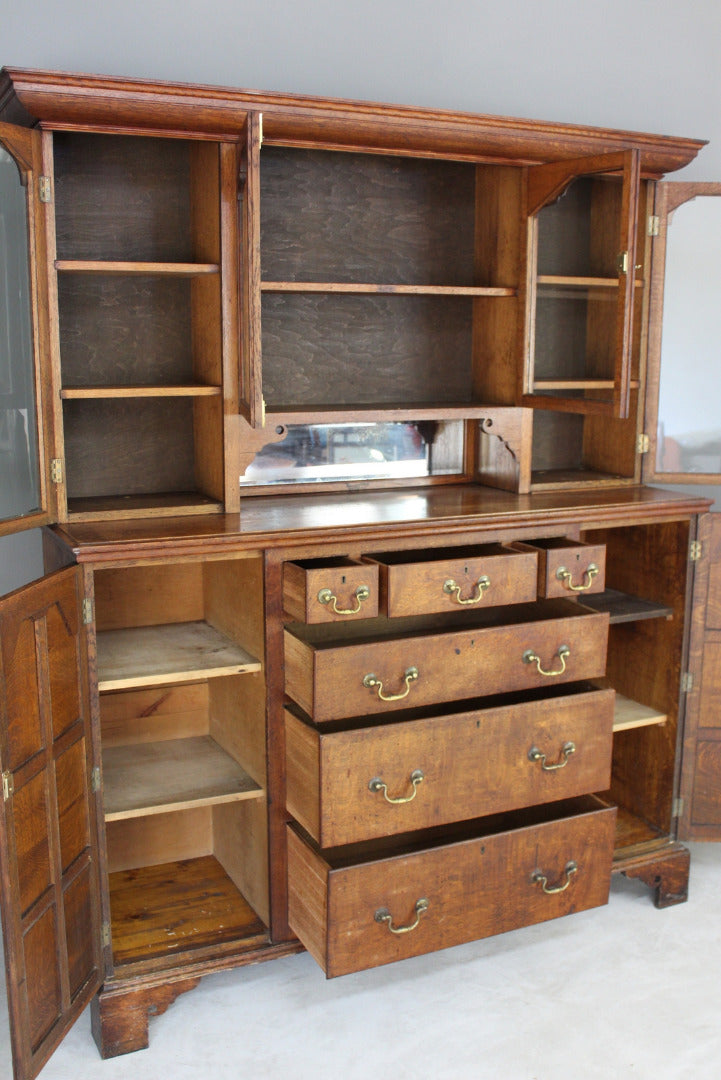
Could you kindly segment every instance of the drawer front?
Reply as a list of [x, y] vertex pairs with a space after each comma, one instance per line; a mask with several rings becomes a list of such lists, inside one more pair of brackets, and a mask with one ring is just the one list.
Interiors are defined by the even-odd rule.
[[615, 693], [611, 690], [590, 690], [467, 712], [325, 734], [286, 710], [287, 809], [323, 849], [516, 809], [609, 788]]
[[307, 624], [338, 622], [376, 617], [379, 611], [378, 566], [372, 563], [361, 563], [347, 558], [329, 558], [284, 564], [283, 573], [283, 596], [284, 610], [294, 619]]
[[444, 549], [440, 551], [380, 556], [375, 557], [380, 573], [381, 610], [391, 617], [459, 610], [471, 611], [475, 608], [530, 602], [536, 599], [537, 584], [537, 553], [504, 549], [498, 544], [472, 549]]
[[345, 974], [512, 930], [607, 903], [615, 832], [615, 808], [605, 808], [400, 856], [334, 868], [289, 826], [289, 919], [291, 928], [330, 977]]
[[562, 538], [515, 545], [520, 550], [538, 550], [538, 595], [544, 599], [603, 592], [605, 588], [605, 568], [606, 554], [605, 545], [591, 545], [568, 539]]
[[605, 670], [609, 619], [607, 613], [592, 613], [492, 626], [473, 627], [349, 644], [314, 644], [285, 630], [286, 692], [318, 723], [351, 717], [470, 698], [604, 676]]

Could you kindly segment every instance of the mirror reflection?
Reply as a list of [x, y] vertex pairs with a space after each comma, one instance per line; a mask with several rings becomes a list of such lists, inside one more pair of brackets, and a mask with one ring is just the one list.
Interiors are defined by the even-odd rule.
[[667, 240], [657, 437], [657, 472], [697, 474], [721, 473], [721, 380], [717, 377], [721, 337], [721, 307], [717, 288], [719, 252], [721, 248], [721, 198], [699, 197], [677, 207], [669, 221]]

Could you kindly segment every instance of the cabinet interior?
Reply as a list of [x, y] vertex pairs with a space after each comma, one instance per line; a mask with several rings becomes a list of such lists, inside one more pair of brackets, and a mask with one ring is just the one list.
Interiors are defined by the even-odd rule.
[[[113, 953], [116, 965], [166, 955], [170, 938], [174, 949], [195, 949], [256, 940], [268, 925], [267, 825], [262, 567], [258, 557], [214, 561], [97, 569], [95, 583], [104, 797]], [[189, 897], [203, 898], [204, 917], [199, 920]]]
[[153, 512], [168, 506], [175, 512], [217, 511], [223, 500], [223, 376], [221, 298], [221, 204], [219, 144], [178, 139], [58, 132], [53, 139], [59, 356], [68, 512], [71, 517]]

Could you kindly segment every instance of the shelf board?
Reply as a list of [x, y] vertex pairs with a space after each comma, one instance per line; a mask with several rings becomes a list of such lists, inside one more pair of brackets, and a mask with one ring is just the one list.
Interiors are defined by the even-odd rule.
[[586, 484], [597, 487], [614, 487], [635, 482], [633, 479], [582, 468], [575, 469], [574, 468], [533, 471], [531, 479], [531, 488], [532, 492], [547, 490], [559, 490], [575, 488]]
[[[576, 276], [572, 275], [537, 275], [536, 282], [538, 286], [553, 287], [565, 287], [575, 289], [611, 289], [618, 288], [621, 279], [617, 277]], [[644, 283], [642, 279], [634, 279], [634, 287], [641, 287]]]
[[214, 856], [208, 855], [199, 858], [111, 873], [109, 879], [113, 957], [116, 964], [130, 963], [173, 954], [189, 949], [206, 948], [236, 941], [248, 948], [268, 941], [267, 929]]
[[260, 284], [262, 292], [352, 294], [417, 295], [484, 297], [508, 297], [517, 295], [517, 289], [509, 287], [483, 286], [454, 286], [368, 283], [308, 282], [283, 281], [265, 281]]
[[614, 733], [640, 727], [665, 724], [667, 719], [666, 715], [616, 692], [615, 699], [615, 710], [613, 727]]
[[498, 407], [473, 403], [450, 403], [442, 405], [412, 405], [379, 403], [350, 406], [338, 404], [298, 406], [288, 405], [274, 405], [266, 409], [266, 422], [276, 425], [301, 424], [324, 424], [411, 421], [436, 419], [443, 420], [483, 419]]
[[[622, 806], [617, 805], [616, 838], [614, 856], [614, 861], [621, 861], [626, 857], [627, 849], [633, 849], [640, 845], [648, 844], [659, 841], [667, 835], [660, 829]], [[613, 805], [612, 799], [608, 804]]]
[[239, 801], [243, 799], [262, 797], [263, 789], [209, 736], [195, 737], [104, 748], [103, 754], [103, 776], [105, 821], [114, 821], [200, 806]]
[[218, 385], [194, 384], [182, 385], [144, 385], [122, 386], [112, 385], [73, 387], [65, 387], [60, 390], [60, 399], [73, 400], [90, 399], [94, 400], [99, 399], [177, 397], [190, 397], [217, 396], [222, 393], [222, 388]]
[[260, 662], [204, 621], [103, 631], [97, 634], [99, 691], [105, 691], [134, 687], [172, 684], [261, 670]]
[[671, 618], [674, 611], [668, 606], [647, 600], [613, 589], [607, 589], [600, 593], [584, 595], [580, 603], [596, 612], [609, 612], [611, 624], [636, 621], [653, 618]]
[[615, 385], [614, 379], [584, 379], [580, 378], [574, 379], [555, 379], [538, 379], [533, 381], [533, 393], [540, 390], [557, 389], [572, 390], [595, 389], [613, 389]]
[[56, 271], [61, 272], [83, 274], [126, 275], [139, 275], [193, 277], [199, 275], [218, 274], [220, 265], [213, 263], [170, 262], [113, 261], [105, 260], [74, 260], [60, 259], [55, 262]]
[[222, 508], [222, 504], [217, 500], [198, 492], [170, 492], [132, 495], [74, 497], [68, 498], [68, 513], [70, 521], [118, 520], [141, 517], [179, 516], [218, 513]]

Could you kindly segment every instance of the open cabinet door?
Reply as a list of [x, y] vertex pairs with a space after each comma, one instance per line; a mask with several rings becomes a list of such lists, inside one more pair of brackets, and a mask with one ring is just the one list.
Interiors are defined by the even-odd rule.
[[261, 380], [261, 335], [260, 200], [260, 149], [262, 141], [262, 114], [248, 113], [245, 143], [241, 151], [239, 185], [241, 216], [240, 301], [241, 333], [241, 383], [240, 408], [247, 422], [253, 427], [264, 427], [264, 411]]
[[52, 395], [49, 384], [47, 272], [44, 200], [49, 198], [48, 186], [42, 176], [40, 132], [0, 123], [0, 535], [48, 523], [57, 519], [52, 471]]
[[0, 896], [15, 1077], [24, 1080], [35, 1077], [102, 982], [100, 894], [93, 772], [86, 630], [81, 618], [81, 571], [71, 566], [6, 596], [0, 602], [0, 722], [0, 762], [3, 786], [0, 819]]
[[691, 678], [687, 699], [681, 774], [678, 833], [681, 840], [721, 840], [721, 513], [711, 513], [702, 516], [699, 523], [698, 554], [694, 579], [690, 647], [688, 667]]

